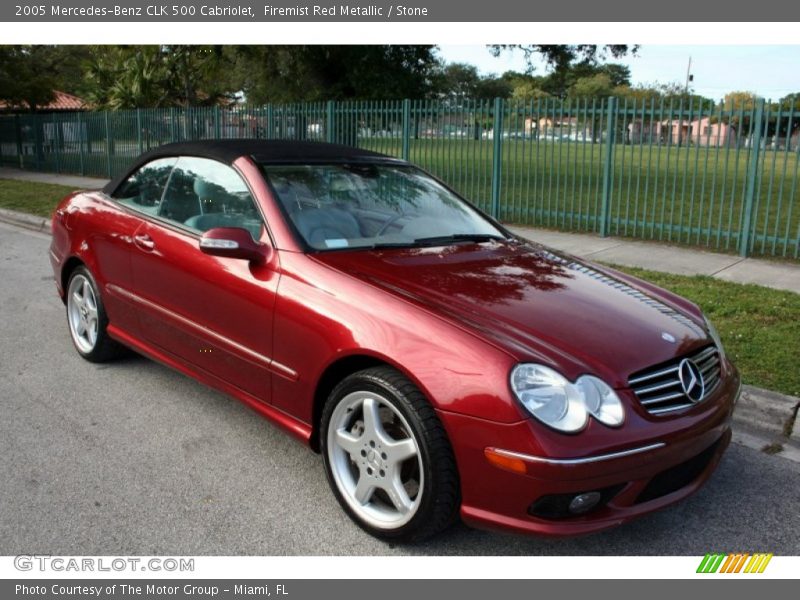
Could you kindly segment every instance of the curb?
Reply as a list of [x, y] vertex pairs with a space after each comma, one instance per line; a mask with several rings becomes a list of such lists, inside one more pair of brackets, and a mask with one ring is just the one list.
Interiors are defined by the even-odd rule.
[[[772, 438], [800, 443], [800, 423], [796, 423], [800, 406], [800, 398], [750, 386], [744, 385], [733, 415], [733, 421], [748, 428], [754, 428]], [[0, 221], [49, 235], [51, 228], [51, 219], [31, 215], [17, 211], [0, 208]]]
[[787, 440], [800, 441], [800, 429], [795, 422], [800, 402], [800, 398], [786, 395], [750, 386], [744, 384], [741, 395], [734, 412], [734, 421], [755, 428], [776, 438]]
[[49, 234], [51, 227], [51, 220], [48, 218], [37, 216], [13, 210], [0, 208], [0, 221], [35, 231]]
[[800, 398], [789, 396], [750, 386], [743, 386], [741, 394], [733, 415], [733, 441], [750, 449], [800, 463], [800, 423], [797, 423], [797, 414], [800, 407]]

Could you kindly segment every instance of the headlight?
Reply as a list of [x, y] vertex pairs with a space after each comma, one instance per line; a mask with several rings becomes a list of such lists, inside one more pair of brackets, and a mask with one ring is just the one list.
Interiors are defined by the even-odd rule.
[[715, 344], [719, 352], [721, 361], [725, 360], [725, 352], [722, 343], [721, 339], [718, 332], [715, 327], [708, 318], [704, 314], [704, 319], [707, 331], [711, 337]]
[[624, 420], [624, 411], [621, 401], [612, 388], [599, 378], [587, 374], [578, 378], [575, 385], [581, 390], [583, 402], [589, 414], [605, 425], [613, 427], [620, 426]]
[[597, 377], [586, 375], [580, 377], [574, 384], [559, 373], [546, 366], [534, 364], [519, 364], [513, 370], [510, 377], [512, 390], [528, 412], [543, 423], [557, 430], [565, 432], [578, 432], [586, 426], [590, 415], [602, 423], [612, 427], [621, 425], [624, 420], [624, 411], [621, 403], [613, 389]]

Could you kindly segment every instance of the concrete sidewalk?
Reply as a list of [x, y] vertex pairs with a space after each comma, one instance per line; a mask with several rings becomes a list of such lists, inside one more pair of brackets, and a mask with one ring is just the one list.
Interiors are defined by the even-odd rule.
[[522, 236], [559, 250], [590, 260], [683, 275], [707, 275], [719, 279], [739, 283], [750, 283], [800, 293], [800, 264], [742, 257], [736, 255], [708, 252], [695, 249], [613, 237], [604, 238], [591, 234], [568, 233], [524, 227], [510, 226], [511, 230]]
[[[591, 234], [567, 233], [526, 227], [510, 226], [511, 230], [522, 236], [555, 249], [592, 260], [683, 275], [707, 275], [723, 280], [739, 283], [750, 283], [800, 293], [800, 264], [751, 258], [743, 258], [735, 255], [709, 252], [677, 246], [612, 237], [604, 238]], [[79, 188], [101, 188], [107, 183], [107, 179], [25, 171], [16, 169], [0, 168], [0, 179], [12, 179], [64, 185]]]
[[79, 189], [96, 189], [104, 187], [109, 180], [107, 179], [80, 176], [50, 173], [36, 172], [10, 168], [0, 167], [0, 179], [10, 179], [60, 185], [72, 187]]

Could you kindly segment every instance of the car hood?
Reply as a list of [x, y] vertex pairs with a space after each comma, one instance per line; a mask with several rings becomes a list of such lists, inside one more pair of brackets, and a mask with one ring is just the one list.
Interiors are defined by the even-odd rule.
[[688, 352], [710, 341], [702, 324], [702, 316], [697, 307], [677, 296], [634, 278], [531, 243], [514, 240], [429, 248], [372, 250], [320, 253], [315, 258], [329, 266], [415, 303], [501, 347], [519, 360], [541, 361], [554, 365], [570, 378], [589, 372], [599, 375], [615, 387], [626, 387], [629, 374]]

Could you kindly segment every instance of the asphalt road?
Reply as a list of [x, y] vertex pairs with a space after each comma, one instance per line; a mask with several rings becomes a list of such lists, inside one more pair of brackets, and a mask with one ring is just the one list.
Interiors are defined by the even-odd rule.
[[681, 504], [609, 532], [576, 539], [558, 540], [521, 537], [473, 530], [459, 524], [432, 541], [412, 547], [389, 546], [366, 535], [346, 518], [329, 491], [319, 458], [240, 403], [146, 359], [135, 356], [107, 365], [94, 365], [80, 359], [70, 343], [63, 307], [56, 295], [47, 256], [48, 236], [0, 224], [0, 307], [0, 555], [35, 554], [70, 555], [291, 555], [366, 554], [699, 555], [709, 552], [756, 551], [800, 555], [800, 464], [733, 444], [714, 477], [700, 492]]

